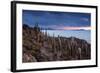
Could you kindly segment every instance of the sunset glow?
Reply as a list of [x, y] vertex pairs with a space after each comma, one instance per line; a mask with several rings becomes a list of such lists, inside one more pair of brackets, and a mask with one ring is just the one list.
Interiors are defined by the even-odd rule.
[[68, 30], [91, 30], [91, 27], [64, 27], [61, 29]]

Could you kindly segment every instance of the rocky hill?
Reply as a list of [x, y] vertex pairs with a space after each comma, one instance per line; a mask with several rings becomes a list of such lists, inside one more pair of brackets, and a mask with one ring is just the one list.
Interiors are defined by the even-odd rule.
[[90, 59], [91, 57], [91, 45], [84, 40], [78, 38], [72, 37], [68, 38], [60, 36], [57, 37], [51, 36], [48, 35], [47, 32], [43, 33], [45, 32], [41, 32], [41, 30], [38, 26], [38, 25], [34, 27], [29, 27], [29, 26], [24, 24], [23, 27], [23, 58], [22, 60], [24, 63], [29, 62], [38, 62], [53, 61], [57, 61], [72, 60], [81, 60]]

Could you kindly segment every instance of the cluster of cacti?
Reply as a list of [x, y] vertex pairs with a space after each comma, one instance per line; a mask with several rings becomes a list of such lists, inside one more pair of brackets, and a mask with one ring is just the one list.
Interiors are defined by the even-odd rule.
[[55, 37], [55, 35], [51, 36], [50, 37], [47, 30], [44, 32], [41, 31], [39, 27], [35, 27], [33, 28], [26, 25], [23, 25], [23, 57], [22, 61], [25, 62], [37, 62], [52, 61], [56, 61], [71, 60], [79, 60], [90, 59], [91, 57], [91, 45], [84, 40], [73, 37], [67, 38], [68, 37], [63, 37], [59, 35], [57, 36], [59, 37]]

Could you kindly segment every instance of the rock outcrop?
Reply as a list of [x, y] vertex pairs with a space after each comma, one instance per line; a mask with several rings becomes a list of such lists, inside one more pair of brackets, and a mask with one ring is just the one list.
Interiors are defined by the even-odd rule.
[[29, 26], [24, 24], [23, 27], [23, 58], [22, 60], [24, 63], [29, 62], [38, 62], [53, 61], [57, 61], [72, 60], [81, 60], [90, 59], [91, 57], [91, 45], [89, 43], [84, 40], [78, 38], [72, 37], [68, 38], [60, 36], [56, 37], [52, 36], [52, 37], [47, 34], [47, 32], [43, 33], [38, 26], [33, 27], [29, 27]]

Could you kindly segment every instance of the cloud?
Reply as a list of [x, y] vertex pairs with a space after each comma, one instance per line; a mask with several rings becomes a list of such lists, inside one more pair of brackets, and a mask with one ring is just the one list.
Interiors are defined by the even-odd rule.
[[87, 18], [81, 18], [81, 20], [88, 22], [90, 20]]
[[93, 28], [89, 27], [64, 27], [59, 29], [66, 30], [91, 30]]

